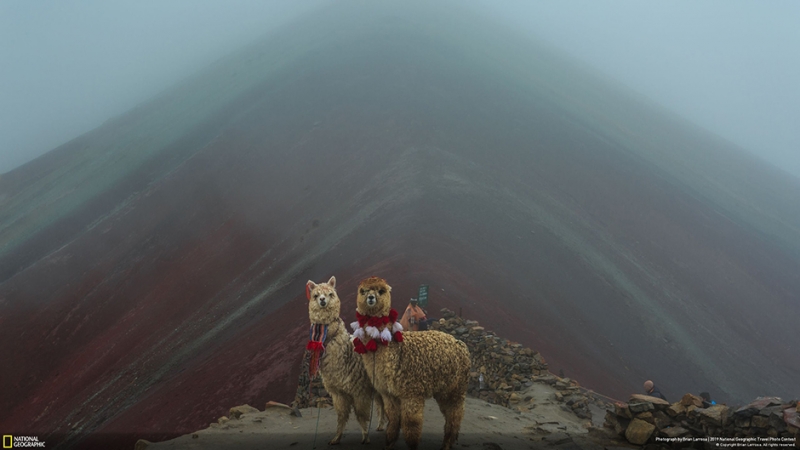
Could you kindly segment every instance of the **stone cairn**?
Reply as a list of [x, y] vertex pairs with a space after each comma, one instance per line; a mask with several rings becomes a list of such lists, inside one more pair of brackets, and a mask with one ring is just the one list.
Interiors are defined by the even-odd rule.
[[296, 410], [301, 408], [318, 407], [327, 407], [333, 405], [332, 399], [330, 395], [325, 389], [320, 374], [311, 379], [309, 372], [309, 364], [311, 357], [311, 351], [305, 350], [303, 356], [296, 395], [290, 407]]
[[725, 405], [710, 405], [694, 394], [687, 394], [679, 401], [671, 404], [662, 399], [644, 395], [632, 395], [628, 403], [617, 403], [606, 413], [605, 426], [634, 445], [659, 444], [665, 447], [685, 448], [689, 447], [702, 448], [760, 446], [764, 447], [777, 446], [785, 447], [800, 444], [800, 404], [796, 401], [786, 403], [775, 397], [762, 397], [747, 405], [735, 410]]
[[[582, 388], [576, 381], [556, 376], [548, 372], [548, 366], [541, 354], [521, 345], [502, 338], [490, 331], [485, 330], [477, 321], [463, 319], [454, 312], [444, 308], [441, 312], [442, 319], [429, 323], [429, 328], [447, 333], [466, 343], [471, 354], [472, 364], [468, 389], [468, 395], [492, 403], [504, 406], [522, 412], [532, 409], [533, 398], [521, 393], [535, 382], [546, 383], [557, 389], [555, 399], [563, 404], [563, 409], [574, 412], [579, 418], [590, 419], [589, 403], [595, 403], [606, 410], [612, 405], [593, 393]], [[295, 399], [291, 407], [302, 408], [317, 406], [325, 407], [333, 404], [325, 390], [319, 377], [309, 380], [308, 365], [309, 356], [307, 351], [304, 356]]]

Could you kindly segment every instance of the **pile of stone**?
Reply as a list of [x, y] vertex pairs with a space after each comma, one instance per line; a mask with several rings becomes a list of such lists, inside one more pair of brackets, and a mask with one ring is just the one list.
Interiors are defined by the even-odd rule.
[[772, 438], [777, 442], [790, 442], [794, 439], [800, 439], [800, 406], [797, 401], [786, 403], [777, 397], [760, 398], [748, 405], [735, 410], [725, 405], [710, 405], [695, 395], [687, 394], [679, 401], [671, 404], [663, 399], [642, 395], [633, 395], [628, 403], [618, 403], [606, 413], [605, 426], [632, 444], [639, 445], [650, 443], [661, 443], [667, 446], [671, 443], [703, 442], [705, 438], [725, 439], [735, 438], [739, 441], [726, 441], [731, 442], [748, 443], [747, 438]]
[[542, 356], [537, 352], [518, 344], [499, 337], [495, 333], [486, 330], [476, 321], [462, 319], [453, 312], [444, 307], [441, 311], [442, 318], [437, 322], [432, 322], [428, 328], [448, 333], [466, 343], [471, 355], [472, 365], [468, 395], [482, 399], [488, 402], [510, 407], [515, 407], [529, 400], [521, 397], [519, 392], [532, 385], [535, 377], [548, 375], [548, 367]]
[[318, 374], [312, 379], [309, 372], [309, 362], [311, 358], [311, 351], [305, 350], [301, 364], [300, 374], [295, 398], [291, 405], [293, 409], [315, 407], [325, 407], [332, 406], [332, 399], [329, 393], [325, 389], [320, 375]]

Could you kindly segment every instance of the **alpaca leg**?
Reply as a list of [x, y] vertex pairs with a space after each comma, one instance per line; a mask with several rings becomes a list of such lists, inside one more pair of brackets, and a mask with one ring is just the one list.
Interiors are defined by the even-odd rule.
[[436, 398], [440, 410], [444, 416], [445, 420], [444, 433], [444, 438], [442, 446], [442, 450], [450, 450], [457, 440], [464, 413], [465, 394], [461, 392], [448, 396]]
[[387, 414], [388, 422], [386, 433], [386, 449], [392, 449], [399, 436], [401, 417], [400, 399], [388, 396], [383, 398], [383, 402], [386, 414]]
[[349, 417], [351, 407], [353, 402], [349, 396], [336, 392], [330, 392], [337, 415], [337, 431], [335, 437], [327, 444], [332, 445], [336, 445], [340, 442], [344, 429]]
[[405, 441], [410, 450], [416, 450], [420, 441], [423, 421], [424, 407], [424, 397], [414, 397], [412, 398], [405, 398], [401, 400], [401, 424]]
[[362, 444], [369, 444], [369, 439], [368, 430], [372, 405], [372, 396], [362, 393], [362, 395], [354, 398], [354, 408], [356, 416], [362, 431]]
[[377, 413], [378, 419], [378, 425], [375, 431], [384, 431], [387, 420], [383, 400], [381, 396], [376, 393], [375, 397], [375, 401], [374, 401]]

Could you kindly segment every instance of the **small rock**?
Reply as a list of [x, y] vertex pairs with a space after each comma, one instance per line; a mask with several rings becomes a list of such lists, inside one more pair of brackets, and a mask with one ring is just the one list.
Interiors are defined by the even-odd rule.
[[703, 399], [690, 393], [686, 393], [683, 397], [680, 402], [683, 406], [688, 407], [692, 405], [696, 407], [703, 407]]
[[229, 422], [230, 419], [228, 417], [224, 416], [223, 416], [219, 418], [218, 417], [217, 423], [221, 425], [226, 423]]
[[283, 408], [289, 410], [293, 409], [291, 407], [285, 404], [277, 402], [272, 401], [268, 401], [265, 406], [265, 410], [271, 408]]
[[145, 450], [150, 446], [151, 442], [148, 441], [143, 439], [139, 439], [136, 443], [134, 449], [135, 450]]
[[672, 438], [688, 436], [690, 434], [688, 430], [684, 428], [679, 426], [674, 426], [676, 427], [671, 427], [662, 429], [660, 433], [666, 437]]
[[260, 411], [256, 408], [246, 404], [234, 407], [229, 410], [230, 418], [233, 419], [239, 419], [243, 414], [252, 413], [256, 413]]

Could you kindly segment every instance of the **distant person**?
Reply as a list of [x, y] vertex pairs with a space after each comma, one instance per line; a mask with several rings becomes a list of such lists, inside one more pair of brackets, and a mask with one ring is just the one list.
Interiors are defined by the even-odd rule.
[[427, 314], [418, 304], [418, 299], [412, 298], [403, 315], [400, 322], [404, 330], [409, 331], [418, 331], [427, 329]]
[[701, 398], [703, 402], [703, 407], [707, 408], [711, 406], [716, 405], [716, 402], [712, 400], [709, 393], [707, 392], [701, 392], [699, 395]]
[[660, 398], [666, 401], [667, 400], [664, 396], [651, 380], [647, 380], [644, 384], [644, 389], [647, 394], [648, 395], [653, 397]]

